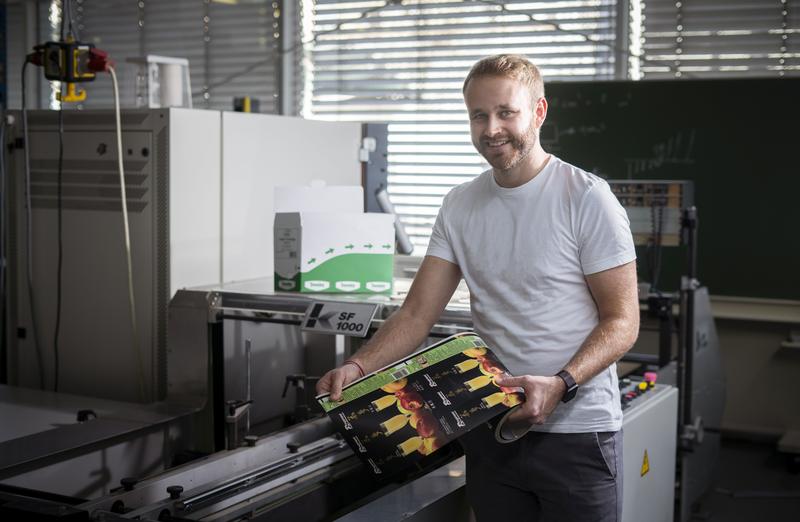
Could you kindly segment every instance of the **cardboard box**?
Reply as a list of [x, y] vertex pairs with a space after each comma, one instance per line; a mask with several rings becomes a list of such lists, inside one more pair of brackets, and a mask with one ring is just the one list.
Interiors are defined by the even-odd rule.
[[383, 293], [391, 291], [393, 276], [393, 255], [395, 247], [394, 216], [387, 214], [363, 213], [363, 190], [359, 187], [276, 187], [275, 194], [274, 248], [275, 290], [314, 293]]

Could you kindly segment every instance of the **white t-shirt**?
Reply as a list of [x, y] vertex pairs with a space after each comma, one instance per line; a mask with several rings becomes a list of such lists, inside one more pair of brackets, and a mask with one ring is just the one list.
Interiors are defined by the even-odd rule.
[[[475, 330], [498, 355], [514, 375], [553, 375], [564, 367], [598, 323], [598, 312], [584, 276], [632, 262], [636, 256], [627, 215], [604, 180], [551, 156], [543, 170], [533, 179], [520, 187], [504, 188], [497, 184], [490, 169], [471, 181], [456, 187], [446, 196], [434, 226], [427, 254], [458, 264], [470, 291], [472, 316]], [[570, 433], [619, 430], [622, 420], [616, 366], [611, 365], [581, 387], [575, 399], [567, 403], [560, 403], [545, 424], [533, 428], [539, 431]]]

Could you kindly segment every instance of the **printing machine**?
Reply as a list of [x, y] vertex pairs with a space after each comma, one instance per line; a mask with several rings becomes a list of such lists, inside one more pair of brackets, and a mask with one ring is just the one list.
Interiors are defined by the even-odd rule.
[[[272, 279], [218, 288], [179, 291], [169, 305], [167, 395], [160, 408], [174, 413], [168, 420], [180, 424], [192, 443], [186, 444], [183, 436], [179, 443], [202, 457], [149, 477], [124, 477], [110, 494], [89, 500], [30, 490], [37, 480], [29, 480], [20, 487], [0, 469], [0, 517], [37, 518], [46, 520], [185, 519], [223, 520], [240, 519], [289, 519], [318, 520], [341, 516], [358, 521], [359, 511], [378, 509], [389, 517], [393, 509], [398, 518], [439, 520], [442, 511], [467, 513], [462, 491], [464, 470], [458, 445], [434, 453], [423, 466], [386, 481], [375, 481], [342, 440], [335, 435], [332, 424], [310, 409], [314, 379], [305, 377], [309, 370], [318, 373], [339, 361], [360, 342], [351, 338], [301, 333], [298, 326], [312, 297], [272, 293]], [[469, 315], [462, 291], [431, 334], [443, 336], [469, 328]], [[379, 310], [371, 326], [372, 332], [402, 301], [402, 291], [394, 296], [313, 296], [318, 299], [374, 302]], [[25, 446], [19, 438], [0, 442], [1, 447]], [[131, 440], [142, 434], [143, 425], [125, 434]], [[108, 404], [96, 420], [89, 420], [86, 425], [105, 420], [103, 413], [114, 409]], [[51, 473], [53, 461], [49, 461], [39, 479]], [[20, 459], [10, 459], [9, 468], [19, 469]], [[283, 387], [294, 386], [297, 392], [289, 395]], [[37, 473], [28, 466], [25, 473]]]
[[[399, 278], [392, 296], [287, 294], [273, 292], [271, 278], [177, 292], [169, 307], [166, 405], [179, 416], [184, 430], [181, 443], [201, 457], [149, 476], [123, 477], [118, 488], [98, 498], [86, 499], [34, 493], [28, 489], [0, 487], [0, 518], [55, 520], [392, 520], [468, 520], [463, 459], [457, 443], [432, 454], [421, 466], [388, 480], [376, 480], [336, 435], [330, 422], [313, 408], [314, 377], [341, 362], [364, 341], [355, 337], [306, 333], [299, 326], [312, 302], [373, 303], [377, 308], [368, 330], [373, 333], [402, 302], [411, 280]], [[662, 381], [681, 382], [674, 364], [654, 386], [641, 386], [635, 377], [621, 380], [621, 392], [629, 396], [624, 405], [624, 520], [651, 519], [673, 521], [675, 470], [690, 471], [693, 466], [675, 457], [685, 431], [678, 421], [678, 388]], [[431, 332], [431, 337], [445, 337], [471, 328], [468, 291], [462, 285]], [[715, 355], [717, 348], [705, 289], [700, 289], [694, 327], [704, 330], [703, 353]]]
[[[225, 187], [226, 199], [235, 203], [223, 208], [225, 226], [236, 232], [233, 244], [225, 234], [218, 252], [204, 247], [203, 267], [216, 274], [219, 258], [239, 253], [231, 268], [248, 259], [247, 271], [225, 272], [226, 281], [263, 268], [264, 252], [238, 249], [263, 227], [261, 218], [236, 220], [240, 194], [254, 195], [261, 217], [270, 215], [264, 191], [253, 191], [254, 183], [272, 183], [278, 176], [263, 176], [262, 167], [281, 157], [297, 159], [290, 153], [250, 146], [242, 137], [261, 143], [278, 128], [285, 133], [287, 121], [261, 116], [170, 109], [166, 111], [125, 111], [126, 140], [138, 154], [125, 169], [141, 177], [140, 197], [153, 203], [132, 224], [135, 244], [152, 245], [143, 265], [143, 306], [149, 319], [139, 324], [152, 341], [153, 385], [161, 402], [145, 405], [0, 385], [0, 520], [233, 519], [465, 520], [464, 465], [457, 444], [438, 451], [421, 467], [390, 481], [376, 482], [335, 435], [330, 423], [313, 408], [314, 379], [359, 348], [362, 338], [306, 332], [298, 326], [313, 300], [375, 303], [377, 311], [368, 328], [371, 334], [402, 302], [415, 266], [400, 266], [393, 296], [275, 294], [271, 279], [178, 291], [166, 307], [172, 291], [201, 279], [183, 279], [199, 261], [196, 251], [175, 250], [175, 245], [195, 246], [197, 230], [218, 238], [218, 224], [212, 222], [220, 197], [218, 191], [198, 196], [180, 187], [197, 186], [198, 172], [211, 181], [202, 186]], [[679, 520], [688, 519], [688, 506], [706, 489], [716, 456], [723, 399], [717, 341], [706, 290], [696, 283], [693, 268], [679, 294], [642, 295], [643, 331], [639, 348], [628, 358], [636, 369], [643, 365], [660, 369], [659, 383], [639, 394], [637, 381], [623, 381], [623, 392], [637, 394], [624, 404], [625, 520], [673, 516], [673, 485], [677, 483]], [[115, 292], [112, 284], [98, 283], [98, 267], [115, 283], [120, 269], [105, 260], [89, 271], [82, 264], [69, 271], [81, 298], [64, 308], [71, 312], [68, 361], [99, 374], [110, 361], [117, 363], [129, 333], [115, 306], [103, 304]], [[307, 139], [287, 140], [305, 147], [309, 141], [330, 147], [313, 158], [324, 158], [327, 171], [348, 173], [349, 178], [329, 182], [356, 183], [363, 177], [354, 153], [362, 137], [360, 125], [294, 121], [292, 128]], [[74, 173], [106, 179], [107, 158], [96, 152], [114, 127], [110, 111], [65, 115]], [[32, 182], [45, 183], [51, 166], [56, 122], [51, 110], [30, 114]], [[79, 214], [70, 244], [92, 237], [103, 256], [117, 228], [91, 214], [107, 203], [102, 189], [89, 188], [82, 203], [91, 215]], [[622, 201], [644, 239], [654, 230], [653, 187], [628, 181], [617, 186]], [[22, 317], [11, 334], [11, 373], [21, 385], [31, 386], [33, 343]], [[468, 291], [462, 285], [430, 334], [440, 338], [471, 328]], [[49, 223], [53, 207], [45, 192], [35, 194], [34, 245], [40, 260], [53, 261]], [[690, 220], [677, 221], [691, 202], [682, 200], [676, 209], [666, 208], [665, 238], [683, 232]], [[134, 372], [107, 371], [103, 378], [111, 388], [123, 388]], [[220, 136], [222, 146], [203, 148], [205, 156], [197, 157], [197, 136]], [[29, 306], [20, 276], [18, 298], [9, 309], [22, 316]], [[385, 175], [385, 155], [377, 151], [366, 167]], [[22, 209], [22, 175], [14, 175], [15, 206]], [[165, 212], [168, 193], [193, 196]], [[299, 172], [318, 172], [320, 167], [292, 165], [293, 182]], [[16, 220], [13, 238], [24, 239], [23, 220]], [[49, 286], [41, 285], [40, 304], [52, 299]], [[369, 194], [381, 180], [366, 174]], [[62, 372], [80, 383], [83, 372]], [[13, 163], [21, 173], [22, 156], [16, 153]], [[89, 327], [98, 330], [91, 340], [83, 337]], [[37, 282], [52, 270], [43, 265]], [[240, 176], [255, 166], [259, 175]], [[220, 173], [219, 155], [227, 159]], [[92, 272], [86, 280], [72, 276]]]

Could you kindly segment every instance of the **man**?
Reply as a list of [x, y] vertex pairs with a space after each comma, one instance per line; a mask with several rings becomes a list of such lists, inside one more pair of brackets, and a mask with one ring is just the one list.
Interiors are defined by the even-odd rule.
[[524, 388], [527, 400], [515, 415], [533, 424], [532, 430], [515, 443], [498, 444], [489, 429], [477, 428], [462, 438], [467, 454], [467, 492], [478, 520], [618, 521], [621, 509], [621, 412], [615, 364], [637, 338], [639, 318], [634, 247], [626, 214], [604, 181], [545, 152], [538, 138], [548, 107], [539, 70], [522, 56], [499, 55], [476, 62], [464, 83], [463, 92], [470, 120], [472, 143], [493, 168], [448, 193], [434, 225], [430, 245], [404, 304], [350, 361], [322, 377], [317, 388], [338, 400], [342, 386], [415, 350], [424, 340], [463, 276], [470, 290], [473, 321], [475, 329], [516, 377], [505, 377], [497, 384]]

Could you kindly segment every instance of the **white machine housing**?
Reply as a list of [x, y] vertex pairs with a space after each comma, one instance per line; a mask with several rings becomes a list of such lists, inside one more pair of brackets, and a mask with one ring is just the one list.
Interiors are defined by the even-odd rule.
[[[321, 178], [329, 184], [361, 185], [362, 171], [359, 153], [362, 131], [360, 123], [315, 121], [281, 116], [173, 108], [122, 111], [123, 142], [137, 318], [147, 401], [165, 397], [167, 306], [176, 289], [250, 279], [273, 274], [273, 188], [278, 185], [302, 185]], [[128, 296], [113, 110], [64, 112], [64, 157], [62, 175], [63, 282], [59, 344], [59, 391], [116, 400], [142, 401], [128, 307]], [[45, 388], [53, 389], [53, 345], [56, 313], [58, 112], [28, 111], [32, 204], [33, 281], [39, 342], [44, 362]], [[24, 149], [16, 148], [10, 156], [10, 178], [13, 184], [10, 283], [11, 300], [7, 357], [11, 385], [39, 388], [39, 373], [27, 290]], [[22, 139], [21, 115], [17, 112], [11, 138]]]
[[[623, 499], [622, 522], [632, 522], [646, 520], [653, 522], [674, 522], [675, 485], [678, 397], [678, 389], [670, 385], [656, 384], [653, 388], [631, 401], [623, 413]], [[630, 387], [621, 389], [622, 395], [640, 384], [634, 381]]]

